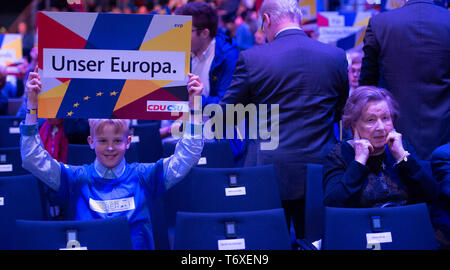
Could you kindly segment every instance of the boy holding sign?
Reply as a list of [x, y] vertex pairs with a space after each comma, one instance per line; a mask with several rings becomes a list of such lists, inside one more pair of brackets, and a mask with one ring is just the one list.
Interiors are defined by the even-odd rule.
[[[22, 136], [21, 141], [21, 153], [24, 167], [41, 180], [57, 193], [57, 197], [69, 201], [69, 215], [76, 220], [85, 220], [126, 216], [130, 226], [132, 244], [134, 249], [154, 249], [154, 245], [148, 203], [180, 181], [198, 161], [203, 148], [203, 141], [201, 134], [191, 135], [187, 131], [177, 144], [175, 152], [170, 158], [161, 159], [155, 163], [137, 163], [129, 164], [124, 160], [125, 151], [130, 147], [131, 137], [128, 133], [129, 120], [119, 119], [89, 119], [90, 135], [87, 140], [96, 154], [96, 160], [91, 165], [75, 166], [59, 163], [48, 154], [43, 147], [38, 133], [37, 114], [37, 97], [42, 87], [39, 75], [36, 71], [30, 73], [26, 86], [28, 105], [25, 121], [20, 127]], [[190, 105], [193, 109], [193, 97], [201, 95], [204, 86], [197, 75], [189, 74], [188, 86]], [[193, 125], [199, 124], [194, 121]]]

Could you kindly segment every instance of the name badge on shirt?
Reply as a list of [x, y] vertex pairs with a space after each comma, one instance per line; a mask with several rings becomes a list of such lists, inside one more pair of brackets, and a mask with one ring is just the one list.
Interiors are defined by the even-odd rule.
[[134, 197], [127, 197], [129, 198], [125, 198], [110, 200], [106, 200], [104, 201], [89, 199], [89, 203], [91, 210], [101, 213], [112, 213], [126, 211], [135, 209], [135, 206]]

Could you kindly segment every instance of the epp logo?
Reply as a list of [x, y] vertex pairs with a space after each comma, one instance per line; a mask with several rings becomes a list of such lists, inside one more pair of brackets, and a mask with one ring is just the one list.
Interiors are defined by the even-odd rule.
[[183, 28], [183, 24], [174, 24], [174, 27], [177, 28]]

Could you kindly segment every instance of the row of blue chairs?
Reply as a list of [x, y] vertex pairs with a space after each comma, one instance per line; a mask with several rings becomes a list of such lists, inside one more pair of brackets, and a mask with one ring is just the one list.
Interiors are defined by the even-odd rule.
[[[136, 125], [131, 127], [132, 139], [133, 142], [125, 155], [127, 162], [131, 163], [135, 162], [152, 163], [163, 157], [168, 157], [174, 153], [176, 141], [169, 141], [163, 144], [159, 133], [159, 123], [147, 123]], [[0, 177], [26, 174], [29, 172], [22, 168], [22, 163], [19, 144], [20, 137], [18, 127], [8, 127], [13, 129], [13, 134], [9, 135], [5, 135], [7, 138], [0, 137], [0, 155]], [[229, 141], [225, 140], [219, 141], [209, 141], [205, 143], [201, 158], [197, 166], [215, 168], [224, 167], [222, 168], [234, 167], [233, 155]], [[95, 160], [95, 152], [86, 144], [69, 144], [68, 149], [67, 164], [76, 165], [89, 164]]]
[[[292, 246], [280, 200], [273, 166], [222, 169], [202, 168], [194, 167], [186, 178], [152, 205], [152, 221], [156, 248], [161, 250], [172, 249], [188, 250], [193, 249], [291, 249]], [[306, 207], [305, 239], [297, 239], [297, 243], [305, 249], [315, 249], [310, 245], [313, 241], [322, 239], [322, 249], [433, 249], [437, 247], [427, 209], [425, 204], [386, 208], [357, 209], [324, 207], [321, 201], [321, 165], [310, 164], [308, 168]], [[128, 232], [129, 228], [117, 229], [128, 225], [122, 220], [68, 221], [46, 221], [45, 208], [40, 197], [40, 188], [38, 180], [30, 175], [0, 178], [0, 240], [0, 249], [54, 249], [72, 247], [86, 247], [90, 249], [130, 249], [129, 240], [118, 232]], [[104, 236], [115, 243], [103, 241]], [[112, 226], [110, 232], [104, 226]], [[109, 233], [101, 235], [97, 230]]]

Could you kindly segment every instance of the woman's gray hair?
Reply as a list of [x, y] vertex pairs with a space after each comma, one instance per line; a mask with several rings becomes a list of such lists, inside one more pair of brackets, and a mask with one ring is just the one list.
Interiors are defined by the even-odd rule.
[[301, 20], [302, 13], [297, 0], [264, 0], [261, 6], [258, 14], [262, 17], [264, 13], [269, 14], [271, 20], [274, 24], [278, 24], [284, 19], [288, 19], [292, 21], [300, 24]]
[[352, 91], [352, 93], [349, 97], [345, 105], [343, 115], [342, 117], [344, 128], [351, 128], [352, 124], [356, 123], [362, 114], [362, 112], [367, 103], [373, 101], [386, 101], [389, 108], [393, 124], [395, 125], [399, 117], [398, 104], [395, 100], [390, 92], [385, 89], [372, 86], [361, 86]]

